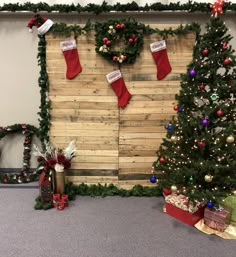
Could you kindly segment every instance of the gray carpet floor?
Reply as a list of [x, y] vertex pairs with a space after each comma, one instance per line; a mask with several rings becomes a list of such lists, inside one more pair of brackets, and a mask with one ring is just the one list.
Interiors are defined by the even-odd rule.
[[162, 212], [163, 201], [163, 197], [132, 197], [128, 198], [116, 197], [85, 197], [77, 196], [76, 200], [70, 202], [70, 206], [63, 211], [59, 211], [52, 209], [46, 211], [42, 210], [34, 210], [34, 201], [38, 194], [38, 189], [33, 187], [26, 187], [4, 187], [0, 188], [0, 202], [1, 206], [0, 217], [0, 256], [3, 257], [191, 257], [204, 257], [208, 256], [221, 257], [234, 257], [236, 250], [236, 240], [228, 240], [212, 235], [207, 235], [199, 231], [195, 228], [185, 224]]

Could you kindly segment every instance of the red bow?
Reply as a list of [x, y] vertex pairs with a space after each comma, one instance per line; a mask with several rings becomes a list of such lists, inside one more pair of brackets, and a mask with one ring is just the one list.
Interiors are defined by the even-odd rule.
[[210, 5], [210, 8], [212, 8], [212, 16], [215, 16], [216, 18], [217, 14], [218, 13], [223, 14], [223, 12], [222, 8], [225, 2], [222, 0], [218, 0], [212, 5]]

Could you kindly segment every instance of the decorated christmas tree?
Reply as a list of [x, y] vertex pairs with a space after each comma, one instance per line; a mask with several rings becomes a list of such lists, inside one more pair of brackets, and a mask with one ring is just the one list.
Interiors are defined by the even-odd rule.
[[[236, 186], [236, 106], [235, 98], [236, 88], [236, 70], [235, 66], [236, 62], [234, 51], [230, 45], [231, 36], [224, 22], [221, 18], [223, 2], [218, 0], [212, 7], [212, 15], [206, 25], [206, 32], [197, 38], [193, 51], [193, 58], [190, 64], [188, 65], [186, 74], [181, 74], [181, 88], [179, 93], [176, 97], [177, 103], [174, 109], [177, 113], [166, 127], [167, 133], [157, 153], [157, 160], [153, 163], [154, 173], [159, 172], [163, 173], [160, 177], [159, 182], [160, 186], [174, 192], [185, 195], [192, 201], [206, 201], [209, 207], [218, 206], [225, 197], [235, 192]], [[155, 179], [155, 173], [150, 179], [152, 183]]]

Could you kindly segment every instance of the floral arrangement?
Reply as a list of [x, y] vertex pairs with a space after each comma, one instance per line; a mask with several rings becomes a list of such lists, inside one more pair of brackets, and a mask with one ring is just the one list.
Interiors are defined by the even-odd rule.
[[45, 143], [45, 152], [40, 151], [38, 147], [35, 145], [33, 145], [33, 152], [34, 156], [36, 156], [41, 168], [45, 171], [47, 171], [51, 169], [53, 169], [60, 172], [71, 167], [71, 161], [75, 156], [76, 149], [75, 142], [76, 141], [71, 141], [67, 147], [63, 150], [64, 149], [57, 148], [48, 142]]

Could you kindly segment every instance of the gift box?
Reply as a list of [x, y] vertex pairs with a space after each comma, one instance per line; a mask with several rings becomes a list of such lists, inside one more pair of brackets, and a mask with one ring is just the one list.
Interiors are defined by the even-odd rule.
[[197, 203], [195, 204], [189, 202], [187, 197], [183, 195], [170, 194], [172, 195], [168, 195], [165, 199], [165, 207], [166, 213], [175, 218], [189, 225], [194, 226], [197, 222], [203, 218], [204, 214], [204, 203], [195, 202]]
[[224, 205], [231, 208], [232, 209], [230, 223], [231, 225], [236, 226], [236, 195], [231, 195], [233, 196], [228, 196], [224, 201]]
[[209, 227], [221, 232], [222, 232], [226, 229], [230, 222], [231, 214], [231, 208], [227, 207], [221, 207], [218, 209], [214, 208], [210, 208], [206, 207], [204, 211], [204, 224], [205, 224]]

